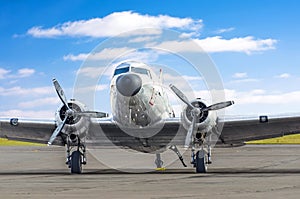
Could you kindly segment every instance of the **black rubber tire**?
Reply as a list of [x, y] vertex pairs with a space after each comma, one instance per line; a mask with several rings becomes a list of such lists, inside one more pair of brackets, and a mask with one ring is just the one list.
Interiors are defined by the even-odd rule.
[[206, 159], [205, 157], [206, 155], [204, 150], [199, 150], [196, 154], [195, 165], [196, 169], [196, 173], [206, 173], [207, 171]]
[[81, 174], [82, 172], [82, 166], [81, 162], [82, 162], [81, 160], [82, 156], [80, 152], [78, 151], [74, 151], [71, 156], [71, 173], [74, 174]]

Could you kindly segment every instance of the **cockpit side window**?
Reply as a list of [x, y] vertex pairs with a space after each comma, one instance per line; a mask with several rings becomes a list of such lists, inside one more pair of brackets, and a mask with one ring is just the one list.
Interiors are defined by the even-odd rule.
[[152, 78], [149, 70], [143, 68], [139, 68], [131, 67], [131, 72], [136, 73], [137, 73], [149, 76], [151, 78]]
[[115, 70], [114, 75], [114, 76], [117, 75], [128, 72], [129, 71], [129, 67], [125, 67], [123, 68], [119, 68]]
[[131, 72], [136, 73], [147, 75], [148, 74], [146, 69], [142, 68], [138, 68], [132, 67], [131, 70]]

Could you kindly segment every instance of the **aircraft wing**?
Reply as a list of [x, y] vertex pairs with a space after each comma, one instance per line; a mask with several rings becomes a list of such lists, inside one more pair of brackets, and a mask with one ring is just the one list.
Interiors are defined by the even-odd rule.
[[[2, 138], [6, 138], [11, 140], [15, 140], [46, 144], [56, 127], [55, 122], [54, 120], [48, 120], [26, 119], [16, 119], [18, 118], [7, 119], [3, 118], [5, 119], [0, 119], [0, 137]], [[63, 146], [64, 144], [63, 138], [59, 135], [53, 144]]]
[[[221, 135], [219, 139], [219, 143], [235, 145], [240, 145], [247, 141], [278, 137], [285, 135], [300, 133], [300, 116], [269, 118], [263, 115], [263, 117], [252, 119], [239, 119], [224, 121], [220, 119], [220, 123], [224, 123], [224, 126]], [[186, 130], [182, 126], [180, 122], [180, 118], [173, 119], [165, 121], [164, 126], [159, 131], [159, 133], [149, 139], [137, 139], [134, 137], [130, 136], [116, 125], [111, 119], [103, 119], [95, 119], [91, 124], [87, 138], [88, 142], [98, 145], [102, 145], [113, 144], [121, 146], [131, 145], [134, 148], [133, 146], [146, 140], [152, 145], [162, 145], [168, 142], [180, 145], [184, 144], [186, 134]], [[15, 140], [26, 141], [46, 144], [56, 127], [55, 120], [22, 119], [13, 118], [11, 119], [0, 119], [0, 137]], [[56, 139], [53, 144], [63, 146], [65, 142], [65, 138], [64, 135], [60, 135]]]
[[240, 119], [229, 121], [224, 122], [224, 126], [220, 138], [220, 142], [227, 144], [242, 144], [246, 141], [256, 140], [284, 136], [282, 135], [296, 134], [300, 133], [300, 116], [278, 117], [273, 117], [275, 118], [265, 116], [261, 116], [254, 119]]

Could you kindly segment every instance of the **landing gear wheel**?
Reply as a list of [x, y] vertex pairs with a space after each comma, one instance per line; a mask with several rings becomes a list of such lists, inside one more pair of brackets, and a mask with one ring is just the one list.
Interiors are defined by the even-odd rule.
[[195, 162], [196, 172], [197, 173], [206, 173], [207, 171], [206, 158], [206, 154], [204, 150], [199, 150], [196, 154]]
[[82, 172], [82, 163], [81, 158], [82, 160], [82, 156], [80, 152], [81, 151], [74, 151], [71, 156], [71, 173], [74, 174], [81, 174]]

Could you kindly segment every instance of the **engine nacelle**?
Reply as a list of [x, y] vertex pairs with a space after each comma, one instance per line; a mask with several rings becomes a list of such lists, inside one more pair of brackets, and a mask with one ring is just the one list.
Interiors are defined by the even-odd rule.
[[[201, 131], [201, 129], [206, 130], [210, 130], [207, 128], [209, 128], [213, 125], [215, 125], [216, 118], [216, 114], [212, 111], [202, 111], [196, 125]], [[189, 128], [192, 123], [193, 116], [192, 115], [192, 108], [186, 106], [183, 111], [181, 115], [181, 118], [183, 126], [185, 129], [189, 129]], [[203, 108], [207, 107], [205, 103], [201, 100], [199, 99], [195, 99], [197, 100], [191, 101], [191, 104], [196, 107]]]
[[[85, 137], [87, 133], [90, 122], [90, 118], [83, 116], [76, 115], [73, 117], [68, 118], [64, 127], [61, 132], [68, 135], [75, 135], [81, 138]], [[78, 101], [71, 99], [68, 103], [69, 107], [76, 112], [80, 112], [85, 111], [87, 110], [86, 106]], [[57, 110], [55, 114], [56, 122], [58, 126], [63, 120], [64, 120], [67, 108], [63, 105], [61, 105]]]

